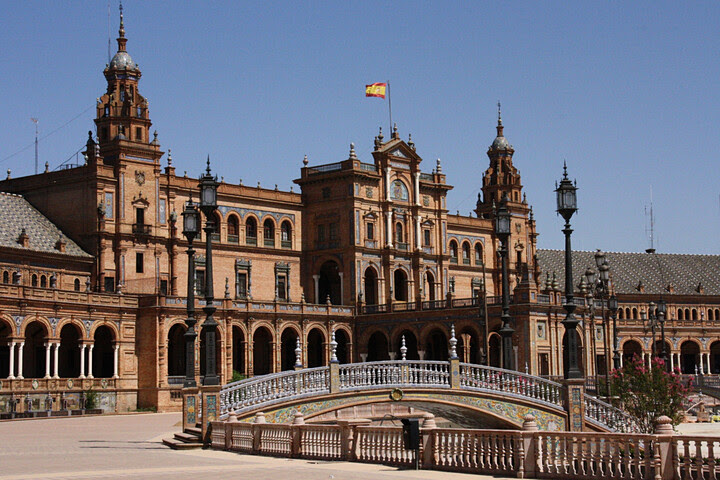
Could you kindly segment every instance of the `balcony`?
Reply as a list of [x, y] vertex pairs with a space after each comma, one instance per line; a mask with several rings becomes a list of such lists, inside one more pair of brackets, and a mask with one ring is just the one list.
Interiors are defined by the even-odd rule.
[[238, 244], [239, 242], [239, 237], [238, 235], [234, 235], [228, 234], [228, 243], [233, 243]]
[[450, 257], [450, 263], [457, 264], [458, 262], [458, 258], [456, 257]]
[[471, 263], [470, 259], [468, 258], [463, 258], [463, 265], [470, 265]]
[[430, 246], [423, 246], [423, 252], [430, 255], [434, 254], [434, 247]]
[[292, 248], [292, 241], [290, 240], [281, 240], [281, 248], [285, 248], [288, 249]]
[[140, 236], [149, 236], [151, 232], [151, 225], [147, 225], [139, 223], [136, 223], [132, 225], [132, 231], [133, 235]]
[[365, 242], [364, 243], [366, 248], [377, 248], [377, 241], [375, 240], [365, 240]]
[[220, 234], [218, 233], [214, 233], [212, 234], [211, 235], [211, 242], [216, 243], [220, 243]]
[[257, 246], [257, 237], [246, 237], [246, 245]]
[[405, 242], [397, 242], [396, 245], [397, 249], [403, 251], [408, 251], [409, 247], [409, 243]]
[[274, 248], [275, 246], [275, 240], [272, 238], [264, 238], [264, 246], [266, 247], [270, 247]]

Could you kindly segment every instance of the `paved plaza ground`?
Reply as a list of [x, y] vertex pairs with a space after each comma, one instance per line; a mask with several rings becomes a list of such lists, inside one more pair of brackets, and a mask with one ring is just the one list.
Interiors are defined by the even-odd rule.
[[107, 416], [6, 421], [0, 422], [0, 479], [101, 479], [105, 478], [180, 479], [234, 479], [329, 480], [358, 479], [401, 480], [422, 479], [465, 480], [496, 479], [500, 477], [430, 471], [401, 470], [389, 466], [342, 462], [330, 462], [283, 459], [207, 450], [174, 451], [162, 445], [161, 439], [180, 431], [180, 413], [160, 414], [112, 415]]

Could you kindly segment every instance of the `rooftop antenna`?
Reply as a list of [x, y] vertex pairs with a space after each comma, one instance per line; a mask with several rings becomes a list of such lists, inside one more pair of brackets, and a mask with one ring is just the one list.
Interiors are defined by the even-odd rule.
[[39, 119], [34, 117], [31, 117], [31, 121], [35, 124], [35, 140], [34, 144], [35, 148], [35, 174], [38, 174], [38, 123]]
[[[654, 219], [653, 204], [652, 185], [650, 188], [650, 200], [649, 209], [646, 204], [645, 210], [646, 220], [646, 235], [649, 235], [650, 247], [646, 249], [646, 253], [655, 253], [654, 240]], [[647, 223], [649, 220], [649, 228]]]
[[110, 63], [111, 59], [111, 10], [110, 1], [108, 0], [108, 15], [107, 19], [108, 31], [108, 64]]

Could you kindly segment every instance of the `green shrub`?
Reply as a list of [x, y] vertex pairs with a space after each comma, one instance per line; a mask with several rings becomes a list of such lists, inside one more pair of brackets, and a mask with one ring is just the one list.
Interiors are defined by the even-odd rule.
[[231, 381], [234, 382], [246, 379], [247, 377], [241, 373], [235, 370], [233, 370], [232, 379]]
[[89, 410], [94, 409], [98, 407], [98, 394], [91, 387], [84, 392], [85, 404], [85, 409]]

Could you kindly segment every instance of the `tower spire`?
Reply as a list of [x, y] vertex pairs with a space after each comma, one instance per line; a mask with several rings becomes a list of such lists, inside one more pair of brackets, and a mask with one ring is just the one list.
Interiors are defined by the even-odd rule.
[[119, 7], [120, 14], [120, 18], [119, 37], [117, 38], [118, 46], [118, 51], [126, 51], [126, 46], [127, 40], [125, 37], [124, 21], [123, 10], [122, 2], [120, 2]]
[[501, 113], [501, 104], [499, 100], [497, 104], [498, 108], [498, 114], [497, 133], [497, 137], [502, 137], [504, 136], [503, 131], [503, 127]]

